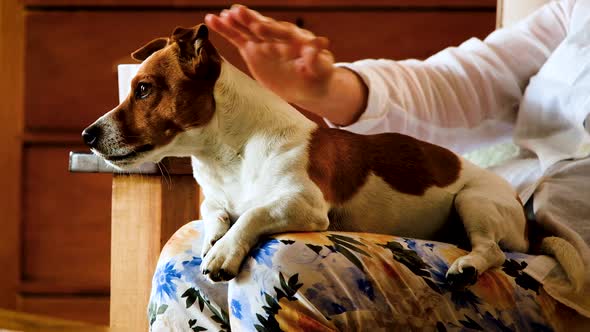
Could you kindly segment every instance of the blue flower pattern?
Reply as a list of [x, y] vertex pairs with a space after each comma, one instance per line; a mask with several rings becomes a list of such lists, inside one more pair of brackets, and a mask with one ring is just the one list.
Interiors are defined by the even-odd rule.
[[257, 263], [266, 265], [268, 268], [272, 267], [272, 260], [273, 256], [277, 249], [280, 243], [281, 242], [275, 239], [271, 239], [264, 242], [252, 250], [250, 256], [254, 258]]
[[240, 302], [235, 299], [234, 298], [231, 302], [231, 311], [232, 315], [238, 319], [242, 319], [242, 310]]
[[202, 262], [202, 258], [200, 257], [194, 256], [189, 260], [183, 261], [182, 264], [183, 268], [181, 274], [183, 279], [194, 280], [200, 273], [201, 275], [200, 267]]
[[177, 287], [174, 280], [181, 278], [181, 274], [175, 270], [174, 265], [174, 261], [169, 261], [165, 266], [158, 268], [154, 276], [154, 282], [156, 286], [156, 294], [158, 298], [163, 299], [166, 297], [170, 299], [174, 298], [176, 295], [176, 291]]

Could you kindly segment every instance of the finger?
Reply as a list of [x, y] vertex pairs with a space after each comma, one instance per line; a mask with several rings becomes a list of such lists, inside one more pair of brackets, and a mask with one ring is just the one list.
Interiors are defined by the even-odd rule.
[[268, 22], [275, 21], [271, 18], [267, 17], [263, 15], [258, 12], [248, 8], [242, 5], [232, 5], [230, 11], [230, 15], [234, 16], [240, 23], [247, 27], [253, 23], [260, 22]]
[[297, 58], [302, 57], [303, 53], [302, 51], [306, 47], [310, 46], [318, 49], [320, 52], [328, 48], [330, 43], [328, 39], [324, 37], [318, 37], [308, 41], [299, 43], [300, 46], [297, 47], [293, 47], [293, 43], [267, 43], [269, 44], [273, 44], [278, 55], [284, 58], [293, 59]]
[[253, 34], [264, 40], [273, 40], [277, 39], [284, 40], [289, 40], [295, 38], [297, 34], [296, 31], [297, 27], [286, 22], [278, 22], [271, 18], [264, 16], [258, 12], [241, 5], [234, 5], [230, 11], [230, 15], [245, 27]]
[[[299, 27], [295, 25], [297, 33], [304, 38], [310, 40], [314, 38], [316, 38], [315, 34], [310, 31], [306, 29], [300, 28]], [[288, 23], [291, 24], [293, 23]]]
[[303, 48], [301, 56], [301, 64], [303, 67], [303, 71], [306, 76], [310, 76], [311, 77], [316, 76], [314, 73], [314, 69], [316, 69], [312, 66], [315, 65], [315, 59], [320, 51], [318, 49], [312, 46], [307, 46]]
[[301, 52], [299, 48], [300, 47], [293, 47], [293, 45], [289, 43], [280, 42], [276, 42], [274, 43], [265, 43], [268, 44], [273, 44], [277, 52], [277, 55], [284, 59], [295, 59], [300, 57], [301, 56]]
[[334, 72], [334, 62], [335, 62], [333, 54], [329, 51], [324, 49], [324, 50], [320, 51], [315, 59], [315, 64], [313, 65], [315, 68], [315, 72], [317, 77], [325, 77], [329, 75]]
[[319, 49], [320, 50], [324, 50], [329, 48], [330, 44], [330, 42], [328, 38], [324, 37], [316, 37], [311, 40], [310, 40], [308, 44], [313, 46]]
[[231, 10], [223, 10], [220, 15], [220, 19], [224, 22], [235, 31], [239, 33], [246, 39], [250, 41], [256, 42], [260, 42], [262, 40], [254, 34], [245, 26], [239, 22], [234, 14], [232, 14]]
[[205, 22], [207, 26], [217, 32], [235, 46], [238, 47], [242, 47], [247, 41], [245, 37], [240, 33], [228, 25], [217, 16], [212, 14], [207, 14], [205, 18]]
[[320, 76], [325, 75], [327, 71], [331, 70], [332, 65], [334, 61], [332, 53], [327, 50], [329, 46], [329, 40], [324, 37], [317, 37], [307, 42], [301, 49], [302, 66], [307, 67], [307, 74], [313, 76]]
[[279, 57], [284, 54], [281, 53], [280, 46], [275, 43], [260, 43], [262, 44], [257, 44], [260, 54], [261, 54], [267, 57]]
[[292, 41], [296, 41], [300, 42], [302, 36], [296, 31], [297, 27], [286, 22], [280, 22], [272, 21], [270, 22], [255, 22], [251, 24], [251, 31], [255, 34], [260, 38], [266, 40], [273, 40], [285, 42]]

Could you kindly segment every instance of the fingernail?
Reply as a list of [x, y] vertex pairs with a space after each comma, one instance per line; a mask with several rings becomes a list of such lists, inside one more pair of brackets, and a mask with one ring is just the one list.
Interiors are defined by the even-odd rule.
[[239, 11], [242, 6], [238, 5], [233, 5], [230, 7], [230, 11], [232, 11], [236, 13]]
[[311, 45], [306, 45], [305, 47], [304, 45], [303, 52], [306, 53], [314, 53], [318, 51], [318, 50], [315, 46]]

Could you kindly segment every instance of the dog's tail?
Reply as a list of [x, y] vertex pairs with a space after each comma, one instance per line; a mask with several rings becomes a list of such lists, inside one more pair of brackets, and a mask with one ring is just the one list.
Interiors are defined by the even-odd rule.
[[585, 265], [579, 252], [570, 242], [562, 238], [554, 236], [542, 238], [540, 248], [540, 252], [543, 254], [549, 255], [555, 258], [561, 265], [571, 283], [573, 292], [577, 292], [581, 290], [585, 281]]

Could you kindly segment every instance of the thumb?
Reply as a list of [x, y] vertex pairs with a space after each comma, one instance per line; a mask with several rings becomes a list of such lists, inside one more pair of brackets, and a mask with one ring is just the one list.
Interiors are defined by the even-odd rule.
[[304, 74], [310, 78], [320, 80], [328, 78], [332, 74], [333, 70], [334, 57], [331, 52], [326, 49], [321, 49], [312, 45], [307, 45], [309, 46], [305, 46], [302, 52], [302, 57], [304, 69]]

